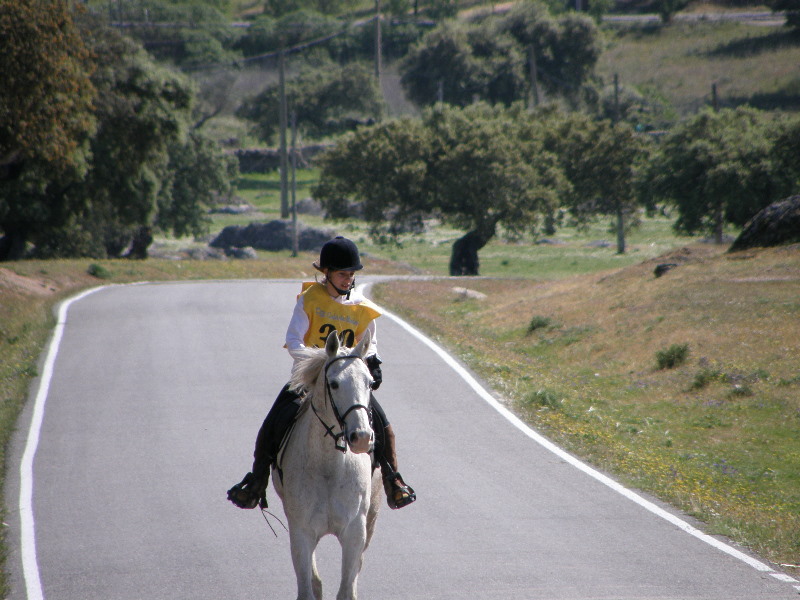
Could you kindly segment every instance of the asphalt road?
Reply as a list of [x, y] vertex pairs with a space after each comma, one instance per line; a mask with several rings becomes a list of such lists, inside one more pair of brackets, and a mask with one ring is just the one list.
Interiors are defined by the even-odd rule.
[[[249, 469], [253, 440], [264, 414], [287, 377], [291, 362], [281, 343], [299, 282], [252, 281], [154, 284], [106, 287], [70, 304], [55, 358], [40, 369], [48, 390], [30, 401], [11, 451], [11, 464], [6, 493], [11, 599], [86, 600], [239, 600], [295, 598], [295, 586], [287, 535], [274, 517], [275, 537], [259, 512], [238, 510], [226, 501], [225, 490]], [[601, 476], [540, 444], [531, 433], [514, 425], [432, 349], [390, 317], [382, 317], [378, 326], [385, 384], [377, 392], [398, 435], [401, 472], [418, 493], [418, 502], [397, 512], [383, 507], [360, 579], [360, 597], [378, 600], [433, 599], [652, 600], [796, 600], [800, 584], [763, 563], [714, 546], [692, 531], [684, 516], [661, 518], [659, 504], [613, 488]], [[338, 543], [326, 537], [317, 556], [327, 596], [333, 597], [338, 586]], [[268, 497], [274, 513], [283, 519], [279, 501], [271, 489]], [[32, 501], [27, 511], [26, 489], [32, 483]]]

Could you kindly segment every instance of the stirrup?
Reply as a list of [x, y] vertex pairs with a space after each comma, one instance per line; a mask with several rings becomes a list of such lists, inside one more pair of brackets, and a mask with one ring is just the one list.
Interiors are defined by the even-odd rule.
[[227, 492], [227, 499], [236, 506], [243, 509], [252, 509], [258, 506], [265, 510], [268, 506], [266, 496], [266, 488], [268, 481], [260, 480], [253, 473], [249, 472], [245, 476], [242, 481], [230, 488]]
[[400, 473], [394, 472], [388, 477], [384, 479], [384, 485], [387, 497], [387, 503], [391, 509], [398, 509], [406, 506], [412, 503], [416, 500], [416, 495], [414, 489], [404, 482]]

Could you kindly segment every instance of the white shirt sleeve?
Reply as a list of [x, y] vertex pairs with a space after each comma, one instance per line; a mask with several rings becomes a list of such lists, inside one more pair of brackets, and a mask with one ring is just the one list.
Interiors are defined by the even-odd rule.
[[309, 326], [309, 320], [304, 308], [303, 296], [300, 296], [295, 306], [286, 334], [285, 341], [288, 351], [293, 358], [297, 358], [297, 353], [305, 347], [304, 342], [304, 338]]

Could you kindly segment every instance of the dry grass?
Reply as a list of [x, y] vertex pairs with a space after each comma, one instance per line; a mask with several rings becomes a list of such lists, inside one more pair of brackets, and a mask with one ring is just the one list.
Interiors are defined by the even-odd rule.
[[711, 103], [712, 84], [717, 84], [720, 106], [734, 106], [745, 103], [764, 109], [800, 110], [800, 77], [796, 65], [800, 64], [800, 39], [785, 28], [736, 22], [684, 21], [665, 26], [657, 25], [607, 26], [607, 47], [599, 60], [598, 71], [605, 82], [611, 82], [617, 72], [621, 84], [635, 87], [652, 97], [660, 98], [679, 115], [691, 114]]
[[[595, 464], [707, 521], [714, 532], [728, 535], [777, 562], [796, 564], [800, 546], [800, 309], [800, 246], [728, 255], [715, 248], [692, 246], [655, 260], [614, 271], [549, 282], [470, 279], [469, 286], [489, 296], [482, 302], [452, 292], [453, 281], [403, 282], [377, 289], [378, 299], [444, 341], [503, 395], [527, 421]], [[689, 346], [688, 360], [673, 369], [658, 369], [655, 354], [675, 344]], [[675, 262], [681, 265], [656, 279], [652, 271], [658, 262]]]

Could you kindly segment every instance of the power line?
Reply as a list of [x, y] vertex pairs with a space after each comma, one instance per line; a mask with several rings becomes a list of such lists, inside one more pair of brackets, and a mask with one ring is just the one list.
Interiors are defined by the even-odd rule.
[[[240, 67], [246, 63], [277, 57], [282, 53], [286, 55], [295, 53], [331, 40], [346, 33], [352, 27], [349, 25], [339, 31], [305, 42], [283, 49], [276, 50], [261, 54], [225, 63], [213, 63], [202, 65], [194, 65], [183, 68], [188, 71], [232, 67]], [[355, 22], [352, 26], [357, 27], [361, 27], [369, 24], [376, 20], [377, 16]]]

